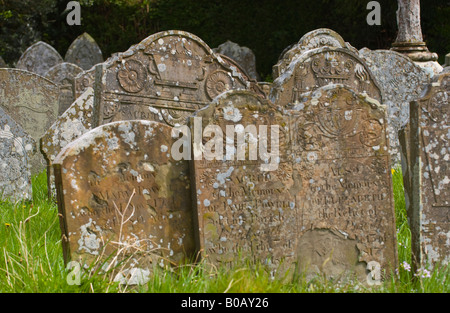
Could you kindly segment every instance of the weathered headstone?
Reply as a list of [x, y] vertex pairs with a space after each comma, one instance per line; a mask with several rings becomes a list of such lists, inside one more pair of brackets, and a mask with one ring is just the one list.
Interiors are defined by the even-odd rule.
[[424, 97], [416, 101], [411, 102], [410, 148], [411, 190], [409, 195], [410, 211], [410, 220], [412, 239], [412, 254], [417, 268], [429, 264], [433, 266], [437, 263], [448, 264], [450, 257], [450, 247], [449, 243], [450, 229], [450, 126], [450, 74], [440, 75], [429, 87]]
[[327, 46], [335, 48], [346, 48], [347, 46], [343, 38], [336, 32], [330, 29], [324, 28], [320, 28], [309, 32], [303, 36], [301, 38], [298, 43], [294, 44], [290, 48], [283, 52], [278, 61], [276, 65], [273, 66], [273, 79], [279, 78], [278, 77], [283, 74], [288, 67], [291, 61], [297, 56], [305, 52], [310, 50]]
[[390, 273], [397, 265], [396, 235], [394, 206], [392, 190], [390, 159], [386, 129], [386, 109], [376, 100], [362, 94], [358, 94], [345, 85], [328, 85], [303, 95], [301, 101], [286, 108], [285, 114], [289, 119], [289, 125], [293, 171], [293, 176], [297, 178], [296, 207], [298, 211], [298, 246], [299, 268], [307, 277], [318, 272], [335, 279], [355, 274], [359, 280], [365, 281], [369, 272], [365, 269], [374, 264], [378, 264], [382, 272]]
[[31, 157], [36, 153], [36, 141], [26, 133], [20, 125], [18, 125], [0, 106], [0, 198], [10, 199], [11, 201], [32, 200], [32, 192], [30, 166], [29, 162]]
[[[391, 50], [371, 50], [364, 48], [359, 51], [359, 55], [365, 62], [375, 78], [383, 92], [383, 102], [387, 107], [388, 130], [391, 153], [391, 160], [394, 165], [400, 163], [401, 144], [399, 141], [398, 133], [405, 128], [409, 120], [409, 103], [414, 100], [418, 99], [430, 81], [430, 77], [428, 73], [406, 56]], [[407, 144], [402, 138], [403, 146]]]
[[296, 262], [297, 218], [297, 208], [290, 188], [293, 184], [291, 164], [286, 162], [285, 143], [285, 124], [281, 114], [267, 101], [248, 91], [230, 91], [219, 96], [207, 107], [197, 112], [190, 124], [193, 142], [193, 159], [191, 165], [194, 179], [192, 189], [198, 225], [199, 238], [197, 244], [203, 258], [207, 259], [207, 263], [226, 265], [233, 264], [241, 258], [247, 258], [268, 264], [271, 270], [284, 270]]
[[[17, 69], [0, 69], [0, 105], [37, 143], [58, 117], [59, 99], [59, 89], [57, 85], [41, 76], [30, 72]], [[46, 168], [46, 163], [43, 157], [40, 153], [36, 153], [30, 161], [32, 174], [38, 173]]]
[[323, 86], [330, 84], [343, 84], [348, 86], [358, 93], [364, 93], [380, 102], [382, 101], [382, 93], [371, 72], [363, 61], [355, 54], [348, 49], [324, 47], [308, 51], [296, 57], [290, 64], [287, 70], [279, 77], [274, 81], [272, 85], [270, 98], [272, 102], [284, 106], [289, 103], [294, 104], [301, 101], [302, 93], [308, 92]]
[[0, 55], [0, 68], [7, 68], [8, 67], [6, 63]]
[[250, 83], [236, 69], [234, 70], [211, 50], [202, 40], [194, 35], [181, 31], [167, 31], [151, 35], [138, 44], [133, 46], [127, 51], [111, 58], [97, 67], [96, 81], [94, 90], [96, 99], [94, 107], [96, 121], [94, 126], [101, 125], [111, 121], [139, 119], [160, 121], [170, 125], [185, 124], [189, 116], [197, 110], [205, 106], [215, 97], [225, 91], [232, 89], [250, 89]]
[[80, 67], [76, 65], [71, 63], [64, 62], [56, 65], [51, 68], [45, 73], [44, 77], [52, 81], [58, 85], [60, 90], [59, 101], [59, 108], [58, 115], [60, 115], [74, 102], [75, 98], [75, 77], [84, 71]]
[[172, 128], [161, 123], [150, 121], [120, 121], [97, 127], [66, 146], [56, 158], [54, 162], [61, 225], [63, 237], [63, 249], [66, 262], [71, 260], [94, 266], [98, 265], [104, 270], [109, 266], [113, 268], [119, 262], [125, 262], [119, 265], [120, 271], [115, 280], [122, 280], [121, 274], [133, 269], [148, 274], [154, 265], [179, 264], [192, 257], [195, 251], [191, 204], [188, 161], [176, 161], [171, 157], [170, 148], [176, 139], [172, 135]]
[[22, 55], [16, 64], [16, 68], [19, 69], [25, 70], [44, 76], [47, 71], [52, 67], [59, 63], [63, 63], [63, 60], [59, 53], [50, 45], [44, 42], [39, 41], [29, 47]]
[[65, 61], [71, 63], [76, 64], [84, 70], [89, 70], [95, 65], [99, 63], [103, 62], [103, 58], [101, 49], [92, 37], [88, 33], [84, 33], [75, 39], [69, 47], [66, 53], [65, 57]]
[[40, 149], [46, 160], [47, 164], [47, 181], [49, 196], [51, 196], [55, 189], [54, 184], [53, 166], [52, 165], [56, 157], [66, 145], [75, 140], [82, 135], [92, 129], [92, 114], [94, 98], [94, 93], [92, 88], [88, 88], [63, 114], [61, 114], [51, 127], [47, 130], [40, 140]]
[[225, 55], [230, 58], [236, 61], [244, 70], [248, 74], [251, 79], [258, 81], [260, 80], [260, 76], [256, 69], [256, 59], [255, 55], [251, 49], [247, 47], [239, 46], [238, 44], [228, 40], [224, 43], [213, 49], [214, 52]]

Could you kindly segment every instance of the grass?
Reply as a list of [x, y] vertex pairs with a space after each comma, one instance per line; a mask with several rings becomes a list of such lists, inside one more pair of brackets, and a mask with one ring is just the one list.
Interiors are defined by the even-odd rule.
[[147, 284], [136, 286], [121, 285], [113, 281], [109, 274], [96, 271], [83, 271], [80, 277], [79, 285], [67, 283], [74, 277], [74, 269], [67, 269], [64, 265], [57, 207], [56, 203], [47, 199], [46, 174], [42, 173], [33, 177], [33, 202], [0, 202], [0, 293], [26, 292], [31, 293], [105, 293], [128, 292], [177, 293], [220, 293], [224, 292], [237, 293], [307, 293], [311, 292], [342, 293], [366, 292], [401, 293], [449, 293], [450, 271], [448, 267], [437, 268], [429, 273], [424, 271], [421, 275], [411, 272], [410, 233], [406, 217], [401, 170], [397, 169], [393, 172], [394, 195], [396, 214], [399, 266], [399, 270], [379, 286], [365, 286], [354, 283], [336, 283], [319, 276], [310, 282], [300, 277], [281, 279], [273, 279], [263, 266], [242, 260], [231, 269], [210, 267], [203, 263], [184, 265], [172, 270], [156, 269]]

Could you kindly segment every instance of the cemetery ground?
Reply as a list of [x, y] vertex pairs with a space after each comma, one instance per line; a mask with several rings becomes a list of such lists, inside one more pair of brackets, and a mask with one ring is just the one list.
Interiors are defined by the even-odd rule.
[[380, 284], [371, 286], [348, 282], [334, 282], [320, 275], [309, 281], [297, 275], [273, 278], [263, 265], [243, 260], [231, 268], [218, 268], [203, 262], [188, 264], [169, 269], [157, 268], [146, 284], [136, 286], [114, 282], [110, 271], [101, 271], [100, 267], [92, 271], [81, 271], [78, 284], [74, 283], [73, 269], [66, 268], [63, 258], [57, 203], [47, 198], [46, 172], [33, 176], [33, 201], [12, 203], [4, 201], [0, 203], [0, 293], [106, 293], [129, 292], [176, 293], [267, 293], [438, 293], [449, 293], [450, 271], [448, 267], [436, 267], [432, 270], [411, 268], [410, 230], [406, 218], [402, 174], [400, 168], [392, 169], [395, 205], [398, 248], [399, 268]]

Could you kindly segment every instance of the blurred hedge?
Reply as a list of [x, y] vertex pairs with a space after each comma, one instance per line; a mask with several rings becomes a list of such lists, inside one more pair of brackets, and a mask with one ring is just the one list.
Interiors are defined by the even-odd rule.
[[[285, 47], [299, 40], [302, 35], [311, 30], [322, 27], [327, 27], [336, 31], [356, 48], [368, 47], [372, 49], [388, 49], [395, 39], [397, 30], [395, 12], [397, 8], [397, 0], [380, 0], [382, 21], [381, 26], [368, 26], [365, 19], [369, 12], [366, 8], [367, 0], [323, 0], [319, 1], [283, 0], [132, 0], [79, 0], [81, 7], [81, 26], [67, 26], [65, 8], [69, 1], [55, 0], [0, 0], [0, 53], [8, 64], [13, 66], [25, 49], [36, 41], [41, 40], [48, 42], [58, 50], [63, 57], [70, 43], [83, 32], [88, 32], [99, 44], [106, 58], [115, 52], [125, 51], [131, 45], [137, 43], [149, 35], [162, 30], [175, 29], [188, 31], [200, 37], [212, 48], [228, 40], [232, 41], [252, 49], [256, 55], [258, 71], [263, 78], [270, 79], [271, 68]], [[445, 54], [450, 51], [450, 0], [421, 0], [422, 32], [430, 50], [439, 54], [439, 61], [443, 64]]]

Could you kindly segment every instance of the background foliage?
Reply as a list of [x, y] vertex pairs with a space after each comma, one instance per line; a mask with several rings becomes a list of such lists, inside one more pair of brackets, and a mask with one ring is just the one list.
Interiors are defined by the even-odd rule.
[[[380, 26], [369, 26], [366, 22], [368, 0], [257, 0], [108, 0], [79, 0], [81, 7], [81, 26], [69, 26], [66, 22], [66, 6], [69, 0], [0, 0], [0, 54], [9, 65], [13, 66], [27, 47], [39, 40], [47, 42], [56, 48], [63, 57], [70, 43], [80, 34], [87, 32], [96, 40], [103, 52], [105, 59], [115, 52], [121, 52], [153, 33], [164, 30], [175, 29], [188, 31], [200, 37], [212, 48], [216, 47], [227, 40], [252, 48], [256, 56], [258, 71], [263, 78], [270, 79], [271, 69], [285, 47], [298, 41], [302, 35], [314, 29], [325, 27], [335, 30], [347, 41], [357, 48], [388, 49], [395, 40], [397, 29], [396, 20], [397, 0], [380, 0], [382, 21]], [[430, 50], [439, 54], [441, 64], [444, 63], [444, 55], [450, 51], [450, 0], [422, 0], [421, 6], [422, 28], [424, 38]]]

